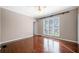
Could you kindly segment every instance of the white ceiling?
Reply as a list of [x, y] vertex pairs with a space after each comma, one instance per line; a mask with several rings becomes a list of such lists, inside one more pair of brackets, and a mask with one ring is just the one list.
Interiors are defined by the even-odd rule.
[[3, 6], [5, 7], [1, 7], [12, 11], [19, 13], [29, 16], [36, 18], [42, 17], [45, 16], [52, 14], [56, 12], [58, 12], [62, 10], [70, 9], [71, 8], [75, 8], [71, 6], [46, 6], [46, 8], [42, 8], [44, 9], [40, 12], [38, 11], [38, 7], [34, 6]]

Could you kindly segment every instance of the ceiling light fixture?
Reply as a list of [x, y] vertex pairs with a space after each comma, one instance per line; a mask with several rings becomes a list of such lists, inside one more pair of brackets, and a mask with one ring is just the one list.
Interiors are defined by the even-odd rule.
[[43, 14], [45, 10], [46, 6], [37, 6], [38, 14], [39, 16]]

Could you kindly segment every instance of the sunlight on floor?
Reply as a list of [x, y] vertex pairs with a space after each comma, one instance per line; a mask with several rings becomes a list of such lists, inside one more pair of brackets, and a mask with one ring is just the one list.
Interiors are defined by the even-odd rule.
[[60, 48], [59, 50], [59, 42], [55, 41], [51, 39], [44, 38], [44, 52], [55, 52], [53, 53], [58, 52], [59, 52]]

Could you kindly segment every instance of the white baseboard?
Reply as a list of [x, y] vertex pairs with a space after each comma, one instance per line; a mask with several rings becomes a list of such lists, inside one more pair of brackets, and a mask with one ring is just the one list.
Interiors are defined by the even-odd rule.
[[71, 40], [59, 38], [58, 39], [71, 42], [77, 43], [79, 42]]
[[23, 40], [21, 39], [32, 37], [34, 35], [29, 35], [29, 36], [16, 39], [8, 40], [9, 41], [0, 42], [0, 44], [1, 44], [14, 41], [19, 40]]
[[[1, 44], [13, 41], [20, 40], [24, 38], [28, 38], [34, 36], [32, 35], [25, 37], [16, 39], [10, 40], [4, 42], [0, 42], [0, 44]], [[63, 39], [58, 37], [54, 37], [54, 38], [58, 38], [57, 39], [66, 41], [73, 42], [79, 44], [77, 41], [67, 40], [69, 39]], [[42, 35], [40, 34], [35, 34], [38, 35]], [[47, 35], [43, 35], [41, 36], [45, 36]]]
[[37, 35], [41, 35], [44, 36], [42, 34], [34, 34]]
[[[59, 40], [69, 41], [69, 42], [73, 42], [79, 44], [78, 41], [68, 40], [68, 39], [59, 38], [59, 37], [52, 36], [55, 38], [59, 39]], [[42, 35], [42, 36], [46, 36], [46, 35]], [[40, 36], [41, 34], [39, 34]], [[48, 35], [47, 35], [48, 36]], [[51, 36], [50, 37], [51, 37]]]

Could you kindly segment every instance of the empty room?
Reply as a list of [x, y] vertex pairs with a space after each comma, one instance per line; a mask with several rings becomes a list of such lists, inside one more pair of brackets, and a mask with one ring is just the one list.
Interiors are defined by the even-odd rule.
[[79, 51], [79, 30], [78, 32], [79, 26], [79, 7], [77, 6], [0, 6], [0, 53], [78, 53]]

